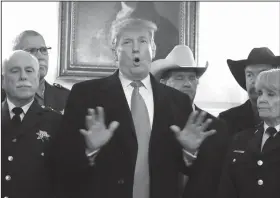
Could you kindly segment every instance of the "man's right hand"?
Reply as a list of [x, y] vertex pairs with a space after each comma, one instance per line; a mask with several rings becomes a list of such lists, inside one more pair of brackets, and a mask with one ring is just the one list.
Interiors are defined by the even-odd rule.
[[119, 122], [115, 121], [110, 122], [108, 129], [105, 125], [104, 118], [105, 117], [104, 113], [104, 109], [102, 107], [98, 107], [95, 109], [88, 109], [88, 114], [86, 117], [85, 123], [86, 125], [86, 129], [80, 129], [80, 133], [84, 136], [87, 148], [87, 150], [91, 152], [95, 151], [99, 149], [109, 141], [113, 135], [113, 134], [119, 125]]

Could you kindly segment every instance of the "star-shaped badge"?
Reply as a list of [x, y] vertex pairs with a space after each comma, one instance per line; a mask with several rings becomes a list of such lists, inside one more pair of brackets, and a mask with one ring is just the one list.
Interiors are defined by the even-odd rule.
[[46, 131], [42, 131], [40, 129], [38, 133], [35, 133], [38, 135], [37, 139], [39, 139], [43, 141], [43, 143], [45, 139], [48, 140], [50, 136]]

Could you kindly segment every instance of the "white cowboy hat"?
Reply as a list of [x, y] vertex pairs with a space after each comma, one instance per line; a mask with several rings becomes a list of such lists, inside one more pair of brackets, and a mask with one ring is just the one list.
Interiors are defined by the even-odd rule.
[[160, 59], [153, 62], [152, 61], [151, 68], [151, 72], [155, 77], [158, 80], [160, 80], [164, 72], [168, 70], [178, 70], [176, 69], [182, 70], [186, 70], [185, 69], [189, 71], [190, 69], [195, 71], [197, 74], [198, 78], [205, 72], [208, 66], [208, 61], [206, 62], [206, 66], [204, 67], [198, 67], [194, 59], [193, 53], [189, 47], [185, 45], [178, 45], [173, 48], [173, 49], [168, 55], [165, 59]]

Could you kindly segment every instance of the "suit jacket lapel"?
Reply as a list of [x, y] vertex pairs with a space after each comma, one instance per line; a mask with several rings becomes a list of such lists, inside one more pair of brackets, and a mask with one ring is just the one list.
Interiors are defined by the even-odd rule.
[[251, 130], [249, 131], [255, 134], [253, 135], [251, 140], [249, 140], [248, 147], [248, 151], [253, 153], [254, 154], [259, 154], [261, 151], [261, 146], [263, 134], [264, 130], [262, 126], [263, 125], [259, 126], [256, 130], [256, 131]]
[[163, 111], [165, 108], [166, 104], [164, 104], [164, 100], [165, 96], [164, 96], [162, 91], [161, 91], [159, 86], [158, 85], [156, 81], [151, 74], [151, 83], [153, 91], [154, 109], [153, 123], [152, 126], [151, 137], [149, 138], [153, 139], [153, 136], [154, 138], [156, 134], [155, 133], [160, 130], [156, 130], [161, 126], [161, 122], [160, 119], [164, 113]]
[[32, 128], [40, 121], [40, 116], [42, 115], [43, 111], [43, 110], [38, 103], [34, 101], [28, 110], [22, 121], [22, 123], [20, 129], [16, 135], [19, 136], [23, 135], [26, 132]]
[[131, 112], [126, 99], [121, 83], [118, 76], [118, 70], [113, 75], [109, 77], [102, 88], [102, 93], [106, 94], [103, 98], [105, 103], [105, 113], [107, 125], [112, 121], [118, 121], [120, 124], [118, 128], [115, 132], [116, 132], [116, 137], [119, 137], [119, 141], [123, 143], [120, 145], [124, 146], [123, 150], [131, 155], [132, 162], [136, 161], [137, 153], [137, 142], [135, 130], [132, 117]]
[[11, 124], [11, 120], [8, 107], [7, 100], [6, 100], [2, 102], [2, 106], [1, 113], [2, 113], [1, 120], [2, 125], [1, 127], [1, 131], [6, 133], [8, 131], [6, 130]]

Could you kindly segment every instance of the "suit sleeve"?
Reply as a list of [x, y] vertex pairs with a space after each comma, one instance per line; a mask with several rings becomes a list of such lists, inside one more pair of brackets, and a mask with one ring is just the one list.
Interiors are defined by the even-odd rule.
[[227, 129], [224, 123], [217, 120], [216, 119], [213, 123], [214, 126], [210, 127], [210, 129], [216, 129], [217, 133], [209, 137], [204, 141], [200, 147], [198, 155], [196, 160], [194, 161], [190, 171], [189, 180], [186, 186], [184, 193], [184, 198], [216, 198], [219, 184], [220, 180], [222, 166], [225, 160], [226, 153], [228, 145], [228, 138]]
[[83, 93], [83, 87], [74, 85], [70, 93], [60, 128], [55, 139], [52, 154], [54, 157], [54, 161], [56, 169], [58, 183], [60, 184], [58, 192], [57, 192], [59, 197], [73, 197], [74, 193], [79, 193], [82, 198], [82, 190], [84, 186], [89, 184], [90, 177], [93, 177], [94, 171], [94, 167], [89, 166], [89, 162], [87, 157], [85, 154], [85, 144], [83, 136], [80, 134], [79, 129], [85, 128], [85, 117], [87, 110], [85, 98], [86, 98], [86, 93]]

